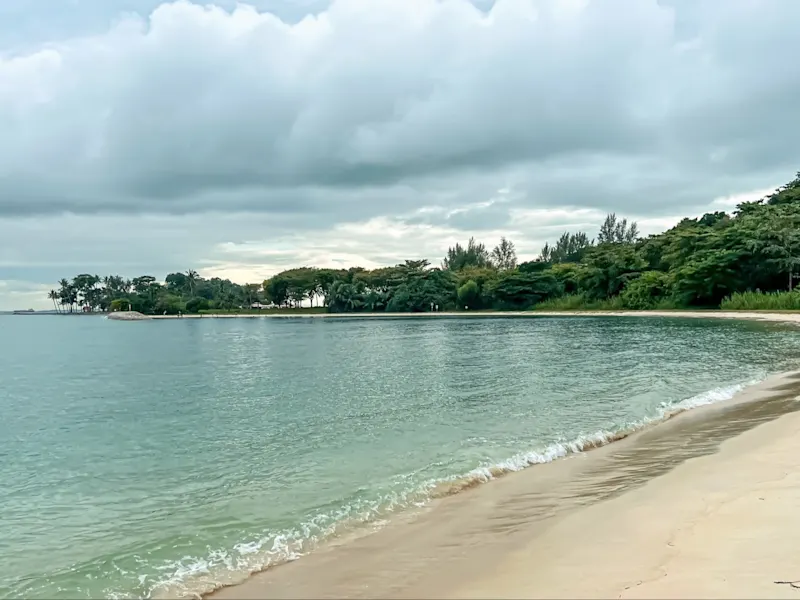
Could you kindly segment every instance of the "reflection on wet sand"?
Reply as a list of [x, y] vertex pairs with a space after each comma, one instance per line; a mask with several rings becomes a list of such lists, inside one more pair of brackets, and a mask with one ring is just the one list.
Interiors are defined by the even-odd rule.
[[640, 486], [692, 458], [714, 453], [723, 441], [800, 408], [795, 398], [800, 394], [800, 374], [789, 374], [770, 380], [743, 393], [733, 401], [688, 412], [608, 446], [535, 467], [437, 501], [415, 513], [400, 514], [378, 532], [340, 540], [296, 562], [255, 575], [244, 584], [219, 590], [212, 596], [222, 598], [394, 597], [413, 598], [445, 597], [455, 588], [466, 586], [472, 577], [489, 572], [506, 556], [534, 539], [538, 534], [580, 506], [599, 502]]
[[717, 450], [721, 442], [780, 416], [800, 409], [800, 404], [795, 399], [800, 393], [800, 375], [791, 375], [791, 380], [771, 388], [775, 394], [758, 402], [742, 402], [710, 407], [708, 411], [698, 411], [696, 415], [689, 412], [680, 419], [674, 419], [642, 432], [633, 439], [630, 444], [619, 444], [611, 447], [585, 479], [573, 483], [575, 500], [582, 503], [602, 500], [664, 474], [679, 464], [689, 459], [713, 453]]

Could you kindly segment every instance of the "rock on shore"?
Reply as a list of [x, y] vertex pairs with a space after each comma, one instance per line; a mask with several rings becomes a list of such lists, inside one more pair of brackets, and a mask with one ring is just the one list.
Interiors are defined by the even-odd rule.
[[143, 314], [137, 311], [119, 311], [110, 313], [107, 318], [114, 320], [133, 321], [146, 320], [150, 320], [152, 317]]

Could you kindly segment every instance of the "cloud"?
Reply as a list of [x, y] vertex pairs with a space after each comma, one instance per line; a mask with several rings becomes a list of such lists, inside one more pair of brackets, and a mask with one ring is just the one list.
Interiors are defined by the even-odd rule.
[[42, 309], [53, 308], [51, 303], [48, 307], [46, 295], [50, 288], [45, 285], [24, 281], [4, 280], [0, 279], [0, 311], [6, 311], [32, 308], [41, 310]]
[[737, 205], [747, 202], [752, 202], [766, 197], [776, 190], [776, 186], [771, 186], [773, 187], [719, 197], [714, 199], [711, 204], [711, 208], [715, 210], [731, 211], [736, 209]]
[[[91, 213], [103, 211], [181, 213], [220, 208], [289, 212], [327, 212], [326, 192], [373, 189], [379, 198], [387, 187], [510, 170], [530, 172], [526, 186], [538, 202], [556, 204], [577, 198], [563, 184], [580, 163], [590, 170], [583, 179], [614, 191], [621, 207], [681, 197], [679, 185], [709, 177], [737, 192], [796, 163], [794, 101], [800, 91], [800, 66], [788, 49], [799, 46], [791, 31], [792, 17], [800, 17], [800, 5], [777, 1], [732, 0], [723, 11], [704, 11], [688, 4], [662, 5], [653, 0], [498, 0], [487, 12], [464, 0], [336, 0], [323, 10], [293, 23], [251, 6], [201, 6], [184, 1], [156, 5], [148, 16], [124, 15], [107, 32], [52, 42], [27, 54], [7, 55], [0, 63], [0, 150], [2, 209], [6, 214]], [[694, 36], [683, 40], [675, 23], [683, 10], [696, 20]], [[403, 201], [412, 207], [421, 200], [412, 193]]]
[[0, 295], [23, 282], [47, 282], [79, 271], [163, 274], [192, 267], [242, 280], [261, 277], [281, 267], [305, 264], [381, 264], [424, 255], [437, 263], [448, 243], [474, 234], [488, 243], [505, 233], [529, 256], [565, 229], [594, 230], [607, 211], [638, 219], [645, 231], [667, 227], [683, 215], [734, 206], [727, 198], [772, 188], [791, 178], [800, 163], [800, 124], [795, 115], [800, 86], [799, 41], [794, 32], [800, 4], [776, 0], [479, 0], [253, 0], [250, 5], [214, 0], [209, 5], [151, 0], [84, 0], [68, 3], [8, 0], [0, 3], [0, 279], [7, 282]]

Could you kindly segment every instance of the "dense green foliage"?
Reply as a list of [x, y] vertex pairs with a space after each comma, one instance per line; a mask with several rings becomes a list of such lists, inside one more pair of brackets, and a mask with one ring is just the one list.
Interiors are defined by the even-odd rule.
[[256, 302], [286, 309], [308, 304], [335, 312], [407, 312], [497, 309], [635, 309], [701, 307], [794, 309], [800, 306], [800, 293], [790, 292], [800, 263], [800, 175], [762, 200], [740, 204], [732, 215], [722, 212], [708, 213], [697, 219], [685, 219], [668, 231], [641, 239], [636, 224], [609, 214], [594, 240], [584, 232], [566, 232], [552, 245], [546, 243], [538, 259], [518, 264], [514, 244], [505, 238], [491, 251], [474, 239], [450, 248], [438, 269], [425, 260], [409, 260], [395, 266], [368, 270], [360, 268], [338, 270], [303, 267], [282, 272], [260, 284], [237, 285], [227, 280], [200, 278], [195, 271], [169, 274], [163, 285], [148, 275], [128, 281], [114, 275], [104, 278], [85, 274], [60, 283], [60, 289], [49, 294], [56, 306], [71, 310], [114, 310], [127, 307], [147, 313], [201, 312], [219, 310], [247, 310]]
[[154, 276], [142, 276], [131, 279], [125, 279], [119, 276], [100, 277], [86, 274], [79, 275], [71, 280], [62, 279], [57, 290], [50, 291], [48, 295], [57, 310], [65, 312], [81, 312], [135, 310], [148, 314], [175, 314], [179, 312], [198, 312], [209, 309], [232, 310], [250, 306], [261, 297], [260, 284], [239, 285], [219, 278], [203, 279], [193, 270], [186, 273], [173, 273], [168, 275], [164, 283], [159, 283]]

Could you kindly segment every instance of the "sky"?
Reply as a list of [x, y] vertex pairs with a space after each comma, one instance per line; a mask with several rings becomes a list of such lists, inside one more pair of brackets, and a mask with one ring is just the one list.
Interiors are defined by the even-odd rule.
[[473, 236], [492, 247], [504, 234], [515, 243], [521, 259], [530, 259], [564, 230], [595, 233], [607, 212], [636, 220], [645, 235], [669, 228], [682, 217], [733, 209], [738, 201], [757, 198], [793, 178], [800, 167], [800, 72], [799, 1], [779, 0], [253, 0], [249, 3], [140, 0], [1, 0], [0, 5], [0, 310], [49, 307], [45, 294], [60, 278], [82, 273], [163, 276], [192, 268], [204, 275], [256, 283], [289, 266], [374, 267], [423, 257], [437, 265], [449, 246]]

